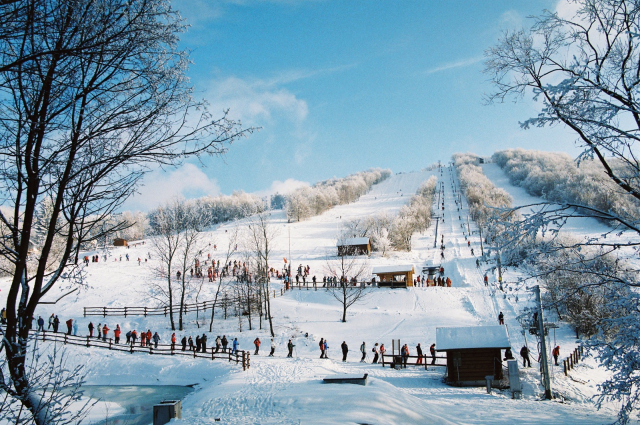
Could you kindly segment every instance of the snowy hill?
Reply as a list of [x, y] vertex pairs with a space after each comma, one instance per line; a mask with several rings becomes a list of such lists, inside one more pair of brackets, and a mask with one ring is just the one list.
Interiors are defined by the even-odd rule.
[[[340, 322], [341, 306], [326, 289], [295, 289], [271, 300], [277, 348], [275, 358], [265, 356], [270, 340], [267, 328], [249, 331], [245, 321], [242, 332], [238, 331], [238, 319], [217, 317], [209, 341], [220, 335], [239, 339], [241, 349], [253, 349], [252, 341], [258, 336], [264, 342], [260, 355], [252, 357], [249, 371], [223, 361], [130, 354], [68, 346], [69, 361], [88, 365], [88, 384], [197, 384], [196, 390], [183, 401], [184, 424], [208, 424], [221, 417], [221, 423], [328, 423], [414, 424], [437, 423], [601, 423], [615, 420], [613, 409], [594, 410], [591, 398], [595, 393], [595, 385], [603, 376], [588, 360], [575, 370], [574, 380], [565, 377], [560, 368], [553, 368], [554, 385], [565, 397], [565, 403], [538, 401], [541, 390], [537, 368], [520, 370], [525, 392], [522, 400], [512, 400], [509, 390], [487, 394], [484, 388], [454, 388], [443, 383], [443, 368], [392, 370], [372, 363], [359, 363], [359, 345], [364, 341], [370, 349], [376, 341], [390, 347], [392, 339], [400, 339], [414, 355], [418, 342], [426, 352], [435, 339], [436, 327], [451, 326], [495, 325], [499, 311], [504, 312], [514, 354], [526, 342], [516, 317], [532, 296], [526, 292], [504, 294], [496, 290], [496, 273], [487, 265], [477, 266], [471, 247], [479, 256], [480, 246], [477, 234], [465, 235], [466, 230], [477, 230], [473, 222], [468, 222], [466, 204], [456, 205], [451, 170], [445, 169], [442, 176], [436, 171], [396, 174], [379, 184], [355, 203], [339, 206], [304, 222], [288, 223], [283, 213], [273, 214], [271, 225], [279, 230], [273, 257], [279, 269], [291, 250], [292, 264], [310, 265], [311, 273], [321, 280], [328, 257], [335, 255], [336, 239], [343, 221], [383, 212], [395, 215], [424, 181], [434, 174], [444, 182], [444, 222], [439, 223], [437, 241], [444, 235], [445, 259], [440, 258], [440, 249], [434, 248], [435, 226], [413, 237], [411, 253], [392, 252], [387, 258], [375, 253], [368, 260], [368, 265], [413, 264], [419, 272], [424, 265], [442, 266], [453, 283], [451, 288], [371, 289], [364, 301], [349, 308], [346, 324]], [[149, 244], [111, 249], [107, 262], [91, 263], [86, 269], [86, 287], [53, 305], [43, 305], [35, 313], [45, 318], [54, 313], [63, 321], [70, 317], [77, 318], [83, 335], [90, 320], [120, 325], [123, 329], [156, 329], [165, 343], [170, 339], [169, 321], [164, 317], [82, 317], [83, 306], [154, 306], [149, 290], [155, 258], [138, 265], [136, 258], [145, 258], [151, 249]], [[220, 259], [231, 229], [242, 222], [221, 225], [207, 233], [212, 259]], [[360, 375], [368, 372], [371, 382], [368, 386], [322, 384], [323, 376], [345, 373]], [[483, 169], [492, 182], [510, 192], [519, 203], [529, 201], [490, 163]], [[557, 343], [567, 352], [576, 344], [568, 327], [557, 330]], [[197, 328], [194, 314], [189, 313], [186, 332], [176, 332], [177, 338], [207, 331], [209, 326]], [[319, 359], [318, 340], [328, 338], [330, 359]], [[347, 363], [341, 362], [337, 353], [343, 340], [351, 347]], [[90, 420], [104, 419], [107, 405], [101, 402], [92, 413]], [[212, 299], [216, 284], [205, 284], [200, 300]], [[296, 346], [294, 359], [287, 359], [285, 345], [290, 338]], [[49, 295], [51, 302], [69, 290], [61, 287], [58, 293]], [[483, 285], [484, 272], [490, 273], [490, 286]], [[111, 415], [118, 415], [117, 406], [109, 405]], [[6, 291], [7, 281], [0, 283], [0, 291]], [[128, 253], [131, 261], [118, 261]], [[279, 294], [282, 283], [273, 284]]]

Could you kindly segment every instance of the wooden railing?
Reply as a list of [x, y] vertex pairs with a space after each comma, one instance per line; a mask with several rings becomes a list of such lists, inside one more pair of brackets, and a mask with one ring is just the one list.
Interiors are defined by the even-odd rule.
[[[83, 307], [83, 313], [84, 317], [91, 316], [100, 316], [104, 317], [111, 316], [154, 316], [167, 316], [169, 313], [169, 306], [153, 307], [126, 306], [124, 307], [106, 307]], [[237, 297], [221, 297], [216, 301], [210, 300], [197, 303], [185, 304], [183, 307], [184, 314], [209, 310], [215, 307], [223, 307], [225, 303], [229, 306], [231, 306], [238, 301]], [[278, 290], [273, 289], [268, 293], [272, 298], [276, 298]], [[180, 305], [175, 305], [173, 309], [174, 314], [179, 312]], [[260, 300], [253, 296], [252, 303], [256, 303]], [[284, 290], [280, 289], [280, 296], [284, 296]], [[241, 302], [246, 303], [245, 298]]]
[[581, 346], [575, 349], [564, 361], [563, 359], [564, 372], [565, 376], [568, 376], [568, 372], [576, 366], [580, 361], [583, 354], [583, 347]]
[[243, 370], [250, 368], [250, 355], [249, 351], [243, 350], [237, 350], [234, 354], [229, 348], [226, 352], [222, 351], [216, 352], [215, 347], [208, 348], [206, 352], [187, 349], [183, 351], [181, 345], [159, 344], [156, 348], [155, 344], [147, 345], [143, 346], [139, 344], [115, 343], [112, 338], [105, 339], [87, 336], [75, 336], [66, 334], [43, 331], [38, 332], [34, 331], [30, 331], [35, 338], [42, 341], [60, 342], [65, 344], [105, 349], [133, 353], [145, 353], [151, 355], [168, 355], [172, 356], [177, 355], [214, 360], [218, 359], [227, 360], [231, 362], [235, 361], [236, 364], [242, 363]]
[[[424, 366], [425, 370], [427, 370], [429, 366], [446, 366], [446, 356], [435, 356], [436, 363], [432, 364], [433, 358], [431, 355], [415, 356], [409, 355], [405, 364], [404, 359], [400, 354], [381, 354], [382, 366], [388, 365], [395, 364], [395, 360], [394, 357], [402, 359], [401, 364], [402, 362], [403, 367], [408, 366]], [[438, 359], [444, 360], [444, 363], [438, 363]], [[421, 358], [421, 362], [417, 361]]]

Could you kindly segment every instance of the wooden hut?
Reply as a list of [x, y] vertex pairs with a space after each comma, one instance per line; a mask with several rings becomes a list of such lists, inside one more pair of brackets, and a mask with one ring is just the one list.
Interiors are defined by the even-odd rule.
[[486, 376], [493, 376], [495, 381], [503, 378], [501, 359], [502, 359], [502, 350], [510, 347], [507, 329], [503, 324], [495, 326], [453, 327], [436, 328], [436, 348], [438, 352], [446, 352], [447, 362], [447, 381], [453, 385], [468, 386], [486, 386]]
[[350, 238], [339, 240], [337, 244], [338, 256], [353, 255], [364, 255], [362, 254], [370, 255], [371, 251], [370, 241], [368, 237], [360, 237], [356, 238]]
[[128, 246], [128, 243], [126, 239], [119, 238], [115, 238], [113, 244], [115, 246]]
[[401, 288], [412, 287], [413, 285], [414, 265], [395, 265], [393, 266], [378, 266], [373, 268], [372, 273], [378, 276], [379, 279], [378, 286], [383, 287]]

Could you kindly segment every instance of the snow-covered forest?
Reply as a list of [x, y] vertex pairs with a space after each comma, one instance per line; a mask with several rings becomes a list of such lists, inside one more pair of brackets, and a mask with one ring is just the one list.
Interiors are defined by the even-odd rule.
[[[529, 194], [542, 198], [551, 202], [581, 204], [614, 214], [634, 221], [640, 219], [640, 202], [624, 191], [607, 176], [601, 163], [592, 159], [584, 159], [578, 162], [565, 153], [535, 151], [520, 149], [509, 149], [493, 153], [492, 160], [496, 163], [506, 172], [513, 184], [525, 188]], [[610, 165], [616, 172], [625, 175], [628, 168], [621, 160], [611, 160]]]

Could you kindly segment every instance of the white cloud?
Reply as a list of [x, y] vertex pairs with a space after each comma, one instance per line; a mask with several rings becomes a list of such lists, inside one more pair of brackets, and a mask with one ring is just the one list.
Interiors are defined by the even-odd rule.
[[518, 12], [514, 10], [508, 10], [503, 13], [500, 18], [500, 23], [502, 28], [509, 29], [519, 29], [523, 27], [523, 19], [522, 15]]
[[277, 180], [273, 182], [269, 188], [265, 190], [256, 192], [255, 195], [260, 196], [264, 196], [271, 195], [276, 193], [283, 194], [287, 194], [291, 193], [297, 189], [303, 187], [307, 187], [311, 185], [307, 182], [301, 181], [290, 178], [288, 180], [282, 181]]
[[220, 189], [216, 179], [210, 179], [200, 168], [195, 165], [187, 163], [177, 169], [168, 172], [159, 170], [150, 173], [146, 175], [143, 181], [143, 186], [139, 188], [139, 193], [134, 196], [125, 203], [123, 209], [147, 211], [176, 197], [193, 198], [206, 195], [215, 196], [220, 194]]
[[308, 107], [306, 101], [299, 99], [287, 89], [279, 87], [273, 82], [262, 80], [245, 80], [235, 77], [229, 77], [223, 80], [213, 82], [208, 97], [216, 100], [211, 102], [211, 108], [214, 113], [218, 110], [230, 109], [230, 116], [235, 119], [241, 119], [251, 125], [260, 125], [260, 121], [273, 119], [277, 116], [296, 122], [301, 122], [305, 120], [308, 114]]
[[451, 62], [425, 71], [425, 75], [429, 75], [447, 70], [458, 68], [466, 67], [480, 62], [484, 60], [484, 57], [480, 56], [478, 57], [470, 58], [454, 62]]

